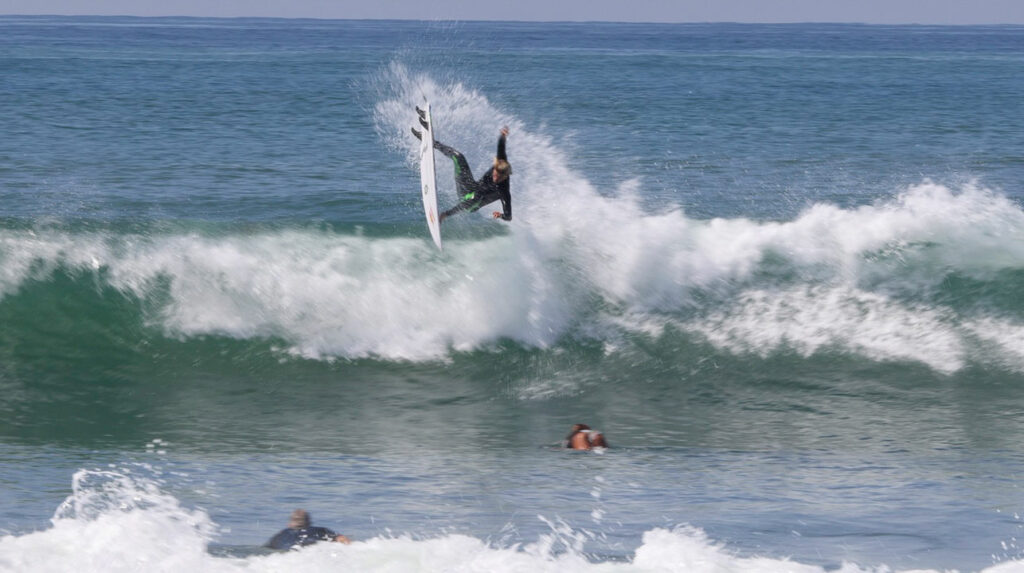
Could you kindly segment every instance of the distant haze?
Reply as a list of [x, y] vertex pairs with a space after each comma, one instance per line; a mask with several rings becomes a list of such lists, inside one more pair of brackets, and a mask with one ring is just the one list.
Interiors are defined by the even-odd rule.
[[667, 2], [663, 0], [518, 0], [514, 2], [480, 2], [476, 0], [437, 0], [429, 2], [406, 0], [351, 1], [347, 0], [220, 0], [216, 2], [205, 0], [0, 0], [0, 15], [122, 15], [145, 16], [258, 17], [348, 19], [484, 20], [553, 21], [694, 22], [738, 22], [761, 23], [806, 22], [835, 22], [892, 24], [1024, 24], [1024, 2], [1017, 0], [776, 0], [684, 0]]

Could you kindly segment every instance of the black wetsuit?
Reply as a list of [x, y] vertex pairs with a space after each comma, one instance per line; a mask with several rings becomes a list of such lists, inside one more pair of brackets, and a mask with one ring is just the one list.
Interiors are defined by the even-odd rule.
[[333, 540], [339, 535], [327, 528], [310, 526], [305, 528], [287, 528], [280, 531], [265, 544], [265, 547], [281, 550], [286, 550], [314, 544], [318, 541], [328, 541]]
[[[510, 221], [512, 217], [509, 177], [499, 182], [493, 182], [491, 169], [478, 181], [474, 179], [468, 164], [463, 154], [448, 146], [435, 141], [433, 146], [454, 161], [455, 180], [460, 203], [441, 214], [443, 218], [464, 210], [474, 212], [483, 206], [498, 200], [502, 202], [503, 212], [501, 218], [506, 221]], [[501, 160], [507, 161], [505, 146], [506, 138], [502, 134], [498, 140], [496, 157]]]

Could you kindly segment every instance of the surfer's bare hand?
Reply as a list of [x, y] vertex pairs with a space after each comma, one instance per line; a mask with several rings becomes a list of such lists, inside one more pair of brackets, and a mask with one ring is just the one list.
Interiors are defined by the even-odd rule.
[[507, 137], [509, 133], [509, 129], [508, 126], [504, 126], [500, 131], [501, 135], [502, 135]]
[[492, 214], [492, 218], [499, 219], [497, 218], [501, 218], [502, 214], [502, 213], [498, 211], [494, 211]]

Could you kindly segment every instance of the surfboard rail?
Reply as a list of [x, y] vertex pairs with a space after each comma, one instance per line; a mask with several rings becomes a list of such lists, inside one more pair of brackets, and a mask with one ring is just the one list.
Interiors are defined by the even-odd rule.
[[430, 103], [424, 103], [422, 107], [417, 107], [416, 110], [419, 116], [419, 123], [422, 128], [419, 152], [420, 158], [420, 171], [422, 198], [427, 225], [433, 240], [438, 248], [443, 250], [440, 233], [440, 220], [438, 214], [436, 186], [436, 174], [435, 170], [433, 126], [430, 111]]

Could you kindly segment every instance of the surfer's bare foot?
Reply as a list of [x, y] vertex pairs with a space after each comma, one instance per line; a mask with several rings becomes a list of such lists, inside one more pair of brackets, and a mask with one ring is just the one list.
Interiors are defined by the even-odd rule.
[[410, 128], [412, 133], [418, 140], [422, 140], [422, 136], [421, 132], [420, 132], [414, 128]]

